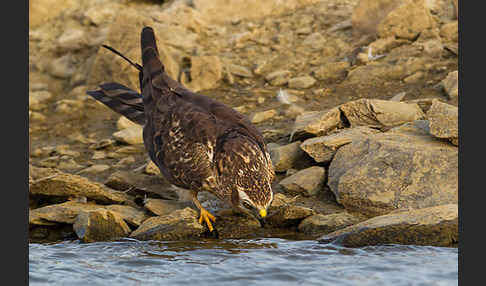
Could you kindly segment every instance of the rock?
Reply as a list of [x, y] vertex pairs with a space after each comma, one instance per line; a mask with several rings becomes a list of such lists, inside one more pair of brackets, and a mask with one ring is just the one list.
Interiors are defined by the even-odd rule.
[[39, 27], [60, 15], [63, 11], [75, 6], [78, 1], [72, 0], [38, 0], [34, 1], [29, 1], [29, 29], [31, 29]]
[[[119, 9], [115, 19], [109, 24], [104, 44], [113, 47], [122, 53], [128, 58], [136, 62], [141, 60], [140, 37], [141, 30], [145, 26], [153, 26], [156, 36], [159, 54], [161, 60], [165, 66], [165, 70], [173, 79], [177, 79], [179, 72], [179, 66], [174, 58], [174, 53], [173, 49], [164, 43], [164, 33], [168, 33], [168, 29], [159, 28], [152, 18], [134, 9]], [[118, 82], [134, 90], [140, 89], [139, 76], [139, 72], [128, 63], [117, 55], [104, 48], [100, 48], [92, 65], [87, 82], [89, 86], [96, 86], [103, 82]]]
[[47, 107], [46, 102], [47, 101], [53, 97], [51, 93], [47, 91], [32, 91], [34, 92], [29, 92], [29, 110], [38, 111], [39, 111]]
[[386, 16], [377, 26], [377, 33], [379, 37], [384, 38], [391, 36], [404, 39], [413, 40], [424, 30], [433, 27], [435, 23], [424, 3], [424, 0], [403, 1], [403, 4], [395, 8], [389, 13]]
[[78, 214], [83, 211], [88, 211], [92, 210], [103, 209], [105, 206], [89, 203], [83, 203], [71, 201], [68, 201], [63, 203], [50, 205], [39, 208], [34, 209], [29, 211], [29, 225], [52, 225], [58, 223], [73, 224]]
[[293, 205], [284, 205], [279, 207], [276, 211], [267, 217], [266, 221], [271, 225], [277, 227], [285, 228], [299, 225], [301, 221], [316, 213], [312, 209], [304, 207]]
[[56, 58], [50, 62], [49, 63], [47, 67], [47, 72], [54, 77], [62, 79], [67, 79], [69, 78], [75, 73], [76, 69], [73, 56], [70, 54], [66, 54], [58, 58]]
[[456, 203], [437, 206], [400, 212], [379, 216], [328, 234], [320, 239], [321, 242], [326, 242], [337, 241], [345, 247], [360, 247], [369, 245], [388, 244], [400, 244], [423, 245], [440, 246], [445, 247], [452, 246], [458, 242], [458, 207]]
[[57, 47], [61, 52], [68, 51], [74, 51], [79, 50], [87, 46], [88, 42], [84, 30], [80, 29], [67, 28], [57, 39]]
[[219, 239], [236, 239], [249, 238], [262, 237], [264, 234], [264, 228], [262, 228], [258, 220], [253, 217], [245, 215], [237, 214], [227, 214], [215, 213], [216, 221], [213, 225], [216, 230], [217, 230]]
[[290, 78], [291, 74], [291, 72], [287, 70], [279, 70], [270, 73], [265, 76], [265, 80], [271, 84], [273, 86], [279, 86], [287, 84]]
[[322, 162], [327, 163], [331, 161], [334, 155], [340, 147], [352, 142], [354, 138], [361, 138], [365, 136], [379, 132], [378, 130], [362, 126], [357, 127], [348, 129], [344, 129], [338, 133], [329, 135], [312, 138], [305, 140], [300, 146], [305, 152], [317, 162], [321, 163]]
[[444, 42], [458, 42], [458, 21], [454, 21], [443, 25], [440, 30], [440, 35]]
[[306, 196], [312, 196], [317, 194], [322, 188], [325, 182], [326, 178], [326, 170], [322, 167], [314, 166], [299, 171], [292, 175], [283, 179], [278, 183], [288, 192], [297, 193]]
[[408, 40], [401, 39], [397, 39], [393, 36], [389, 37], [383, 38], [379, 38], [373, 42], [368, 45], [368, 48], [372, 50], [371, 51], [372, 55], [382, 55], [388, 52], [393, 49], [405, 44], [410, 43]]
[[144, 171], [146, 174], [155, 175], [161, 175], [160, 170], [156, 164], [152, 161], [150, 160], [144, 170]]
[[458, 189], [458, 151], [456, 147], [436, 139], [418, 124], [409, 123], [393, 129], [388, 132], [369, 135], [365, 138], [355, 140], [339, 149], [335, 155], [329, 167], [328, 174], [328, 185], [336, 197], [337, 202], [343, 205], [347, 210], [371, 216], [385, 214], [396, 209], [407, 207], [421, 208], [451, 203], [457, 203]]
[[315, 77], [320, 80], [322, 80], [329, 83], [331, 82], [335, 82], [339, 80], [343, 80], [346, 76], [347, 74], [347, 70], [350, 66], [351, 65], [347, 62], [335, 62], [333, 63], [329, 63], [324, 65], [320, 67], [316, 70], [314, 72]]
[[302, 107], [295, 104], [291, 104], [288, 108], [284, 110], [284, 115], [290, 118], [294, 118], [304, 113], [305, 111], [306, 110]]
[[175, 211], [168, 215], [153, 217], [148, 219], [138, 228], [131, 233], [130, 237], [140, 240], [178, 240], [199, 238], [205, 228], [198, 222], [198, 213], [194, 210], [190, 208], [183, 208], [185, 209]]
[[250, 115], [249, 120], [254, 124], [259, 123], [272, 118], [274, 117], [279, 113], [274, 109], [264, 111], [256, 112]]
[[116, 124], [118, 130], [121, 130], [134, 127], [135, 126], [141, 126], [138, 124], [133, 122], [124, 116], [120, 116], [120, 117]]
[[419, 82], [419, 81], [423, 79], [425, 75], [424, 76], [424, 72], [420, 71], [417, 72], [403, 79], [404, 83], [410, 84]]
[[176, 199], [179, 197], [172, 188], [171, 190], [171, 185], [161, 176], [153, 176], [142, 174], [126, 171], [116, 171], [107, 178], [105, 185], [111, 188], [129, 193], [143, 198], [147, 195], [151, 197], [169, 199]]
[[127, 156], [127, 157], [120, 159], [117, 163], [112, 166], [116, 168], [121, 168], [131, 164], [135, 163], [135, 158], [132, 156]]
[[182, 82], [186, 87], [195, 92], [206, 90], [214, 88], [218, 86], [223, 77], [223, 66], [221, 61], [219, 57], [215, 56], [194, 56], [190, 58], [191, 65], [190, 72], [191, 81], [184, 76], [182, 78]]
[[37, 122], [42, 122], [46, 121], [47, 118], [43, 114], [39, 112], [35, 112], [29, 111], [29, 120], [31, 120]]
[[398, 93], [388, 100], [392, 101], [399, 102], [403, 100], [403, 98], [408, 94], [405, 92], [402, 92]]
[[430, 123], [430, 134], [438, 138], [442, 138], [449, 139], [454, 145], [458, 146], [458, 108], [452, 105], [447, 104], [441, 102], [437, 100], [433, 100], [432, 105], [427, 113], [427, 117]]
[[298, 227], [298, 231], [310, 235], [322, 235], [327, 234], [346, 227], [363, 221], [364, 220], [360, 218], [345, 212], [338, 213], [325, 215], [321, 214], [315, 214], [306, 218], [300, 223]]
[[81, 241], [86, 242], [106, 241], [115, 240], [127, 236], [131, 232], [129, 227], [117, 213], [111, 211], [99, 209], [100, 210], [87, 211], [82, 211], [77, 217], [73, 225], [74, 230]]
[[231, 73], [231, 74], [246, 78], [251, 78], [253, 77], [253, 73], [248, 68], [241, 66], [233, 64], [229, 64], [231, 65], [228, 65], [229, 70]]
[[77, 163], [74, 159], [70, 158], [63, 158], [63, 160], [62, 160], [58, 163], [57, 168], [62, 169], [60, 170], [73, 171], [79, 170], [85, 167]]
[[147, 198], [144, 203], [144, 207], [154, 214], [158, 216], [162, 216], [171, 214], [172, 213], [177, 210], [182, 209], [189, 206], [188, 204], [192, 204], [192, 202], [186, 203], [176, 201], [172, 200], [163, 200], [161, 199]]
[[385, 17], [395, 8], [405, 1], [402, 0], [360, 0], [354, 8], [352, 13], [351, 20], [353, 31], [356, 33], [360, 33], [374, 35], [376, 32], [378, 24], [382, 22]]
[[309, 76], [303, 76], [301, 77], [291, 78], [288, 82], [288, 84], [289, 88], [304, 89], [308, 88], [314, 85], [316, 81], [313, 77]]
[[441, 85], [444, 90], [447, 94], [450, 100], [451, 99], [457, 99], [458, 97], [458, 72], [457, 70], [449, 73], [445, 79], [441, 81]]
[[118, 141], [124, 143], [132, 145], [139, 144], [143, 144], [143, 127], [139, 125], [138, 125], [127, 128], [113, 133], [113, 137]]
[[360, 126], [366, 126], [380, 128], [397, 126], [407, 122], [422, 119], [426, 116], [425, 115], [417, 104], [410, 104], [403, 102], [398, 102], [375, 99], [361, 99], [349, 102], [339, 106], [339, 108], [349, 123], [351, 127]]
[[98, 165], [93, 165], [80, 171], [79, 170], [79, 174], [86, 174], [84, 173], [97, 174], [103, 172], [110, 169], [111, 167], [105, 164], [96, 164]]
[[273, 148], [269, 151], [274, 168], [275, 172], [282, 172], [288, 169], [293, 167], [297, 161], [301, 160], [304, 153], [299, 146], [301, 142], [297, 141], [290, 144]]
[[91, 158], [92, 160], [96, 160], [105, 159], [106, 157], [106, 153], [103, 151], [95, 151], [94, 150], [93, 155]]
[[144, 210], [130, 206], [126, 205], [107, 205], [109, 206], [105, 206], [105, 209], [116, 213], [120, 215], [125, 221], [127, 223], [132, 226], [138, 227], [140, 225], [147, 219], [150, 217], [148, 213]]
[[63, 99], [56, 102], [56, 112], [62, 113], [65, 114], [72, 114], [81, 110], [84, 105], [83, 101], [77, 100], [67, 99]]
[[333, 108], [327, 111], [318, 111], [306, 112], [298, 116], [295, 120], [294, 126], [290, 137], [292, 141], [297, 140], [305, 139], [314, 136], [322, 136], [327, 134], [337, 129], [342, 126], [341, 117], [341, 112], [339, 108]]
[[122, 203], [127, 201], [131, 201], [131, 197], [127, 194], [109, 189], [96, 182], [93, 182], [81, 176], [59, 172], [49, 176], [35, 181], [29, 188], [29, 193], [33, 195], [55, 196], [70, 197], [76, 197], [83, 196], [96, 201], [104, 203]]

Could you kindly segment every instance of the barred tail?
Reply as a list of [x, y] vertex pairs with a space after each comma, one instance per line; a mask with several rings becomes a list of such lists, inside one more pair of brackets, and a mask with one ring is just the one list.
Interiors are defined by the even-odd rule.
[[102, 84], [98, 90], [90, 91], [86, 93], [118, 113], [126, 117], [130, 120], [141, 125], [144, 125], [146, 120], [145, 116], [142, 96], [138, 93], [118, 83], [105, 83], [107, 84]]

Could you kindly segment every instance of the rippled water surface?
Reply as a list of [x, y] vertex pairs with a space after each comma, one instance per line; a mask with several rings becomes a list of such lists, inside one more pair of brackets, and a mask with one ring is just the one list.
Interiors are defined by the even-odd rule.
[[420, 246], [403, 246], [397, 245], [377, 246], [351, 249], [329, 244], [321, 244], [315, 241], [296, 241], [281, 239], [255, 239], [249, 240], [206, 241], [192, 242], [146, 242], [130, 240], [84, 244], [76, 241], [53, 244], [29, 244], [29, 285], [206, 285], [395, 285], [458, 285], [458, 249]]

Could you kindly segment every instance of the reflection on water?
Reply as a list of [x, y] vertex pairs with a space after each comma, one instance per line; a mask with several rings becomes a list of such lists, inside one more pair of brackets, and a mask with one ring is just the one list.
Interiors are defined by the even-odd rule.
[[265, 238], [267, 239], [185, 241], [173, 242], [145, 242], [129, 239], [116, 242], [104, 242], [83, 244], [76, 241], [53, 244], [29, 244], [29, 277], [31, 285], [105, 285], [109, 283], [128, 285], [189, 285], [193, 283], [200, 285], [368, 285], [457, 285], [458, 273], [458, 248], [446, 248], [418, 246], [387, 245], [350, 249], [330, 244], [321, 244], [315, 241], [297, 241]]

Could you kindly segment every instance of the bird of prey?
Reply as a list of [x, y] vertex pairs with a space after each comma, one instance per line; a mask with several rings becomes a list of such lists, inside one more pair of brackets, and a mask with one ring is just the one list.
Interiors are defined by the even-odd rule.
[[181, 84], [168, 76], [160, 59], [153, 28], [143, 27], [141, 34], [142, 66], [132, 62], [111, 47], [103, 46], [121, 56], [139, 70], [139, 77], [141, 94], [118, 83], [102, 83], [97, 90], [86, 92], [91, 96], [132, 121], [143, 126], [144, 145], [151, 159], [158, 167], [163, 175], [170, 183], [191, 192], [194, 204], [200, 211], [199, 222], [207, 224], [209, 230], [213, 231], [214, 216], [202, 207], [197, 197], [198, 192], [205, 191], [212, 193], [218, 198], [231, 204], [234, 210], [253, 216], [263, 225], [267, 210], [273, 199], [271, 184], [275, 176], [273, 166], [262, 135], [245, 117], [233, 109], [209, 97], [190, 91]]

